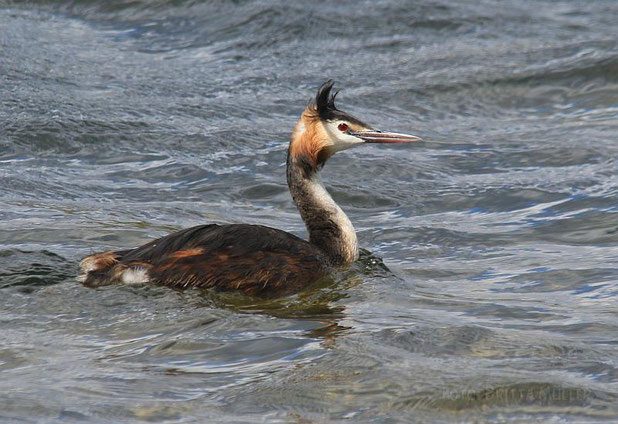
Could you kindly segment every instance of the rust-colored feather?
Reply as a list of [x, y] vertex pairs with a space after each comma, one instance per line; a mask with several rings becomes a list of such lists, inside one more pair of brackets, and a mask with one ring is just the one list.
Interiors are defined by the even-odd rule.
[[305, 241], [285, 232], [268, 227], [238, 224], [220, 226], [209, 225], [190, 228], [156, 240], [136, 249], [120, 252], [106, 252], [96, 257], [114, 258], [106, 269], [98, 269], [88, 274], [84, 284], [94, 286], [123, 281], [123, 275], [129, 271], [139, 269], [147, 273], [150, 282], [177, 288], [215, 288], [221, 290], [238, 290], [254, 295], [272, 296], [300, 290], [327, 274], [329, 267], [328, 260], [319, 249]]
[[289, 152], [296, 159], [308, 161], [313, 167], [317, 167], [321, 159], [325, 161], [332, 153], [327, 154], [329, 150], [328, 143], [328, 135], [313, 105], [309, 105], [302, 115], [296, 126], [292, 135]]

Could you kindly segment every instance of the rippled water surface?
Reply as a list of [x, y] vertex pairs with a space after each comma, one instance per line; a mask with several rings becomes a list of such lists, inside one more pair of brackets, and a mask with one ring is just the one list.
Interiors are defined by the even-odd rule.
[[[112, 1], [2, 2], [0, 21], [0, 421], [5, 422], [431, 422], [609, 422], [618, 420], [618, 79], [617, 4], [613, 0], [575, 1], [274, 2]], [[307, 236], [285, 185], [285, 151], [292, 126], [317, 87], [330, 77], [343, 89], [338, 106], [381, 128], [421, 135], [426, 141], [414, 146], [372, 146], [342, 153], [330, 160], [323, 174], [326, 186], [352, 219], [364, 251], [360, 263], [341, 272], [335, 280], [283, 299], [263, 300], [232, 294], [173, 290], [148, 286], [84, 288], [75, 281], [79, 258], [94, 251], [131, 247], [178, 229], [202, 223], [260, 223]]]

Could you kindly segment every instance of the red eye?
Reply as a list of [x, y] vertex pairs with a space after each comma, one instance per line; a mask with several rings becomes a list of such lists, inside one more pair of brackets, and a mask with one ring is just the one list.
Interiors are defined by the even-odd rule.
[[348, 126], [346, 123], [341, 123], [338, 125], [338, 129], [343, 132], [347, 131], [349, 127]]

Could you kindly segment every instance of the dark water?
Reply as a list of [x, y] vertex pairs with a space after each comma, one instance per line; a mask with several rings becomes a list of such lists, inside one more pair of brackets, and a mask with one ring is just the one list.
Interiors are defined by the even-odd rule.
[[[618, 80], [617, 3], [612, 0], [585, 2], [566, 1], [284, 2], [100, 1], [2, 3], [0, 18], [0, 422], [9, 422], [416, 422], [608, 422], [618, 420]], [[305, 236], [304, 228], [284, 184], [285, 148], [292, 126], [318, 85], [330, 77], [342, 88], [340, 107], [380, 127], [420, 135], [427, 141], [417, 146], [374, 146], [342, 153], [328, 162], [324, 182], [356, 226], [361, 246], [372, 252], [332, 282], [277, 301], [140, 286], [86, 289], [74, 281], [79, 258], [98, 250], [132, 247], [173, 230], [206, 222], [249, 222], [274, 226]]]

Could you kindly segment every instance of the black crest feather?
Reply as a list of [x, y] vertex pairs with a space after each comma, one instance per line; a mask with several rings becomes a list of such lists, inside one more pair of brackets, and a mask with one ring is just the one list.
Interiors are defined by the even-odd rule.
[[360, 120], [336, 108], [334, 101], [339, 91], [336, 91], [333, 95], [331, 93], [334, 83], [333, 79], [330, 79], [323, 84], [322, 84], [318, 90], [315, 100], [315, 107], [320, 118], [320, 119], [329, 121], [340, 120], [344, 120], [368, 128], [372, 128]]
[[315, 101], [316, 106], [319, 117], [324, 120], [333, 119], [333, 118], [338, 110], [335, 106], [334, 101], [336, 96], [338, 92], [335, 92], [332, 96], [330, 93], [335, 82], [331, 79], [327, 80], [318, 90]]

